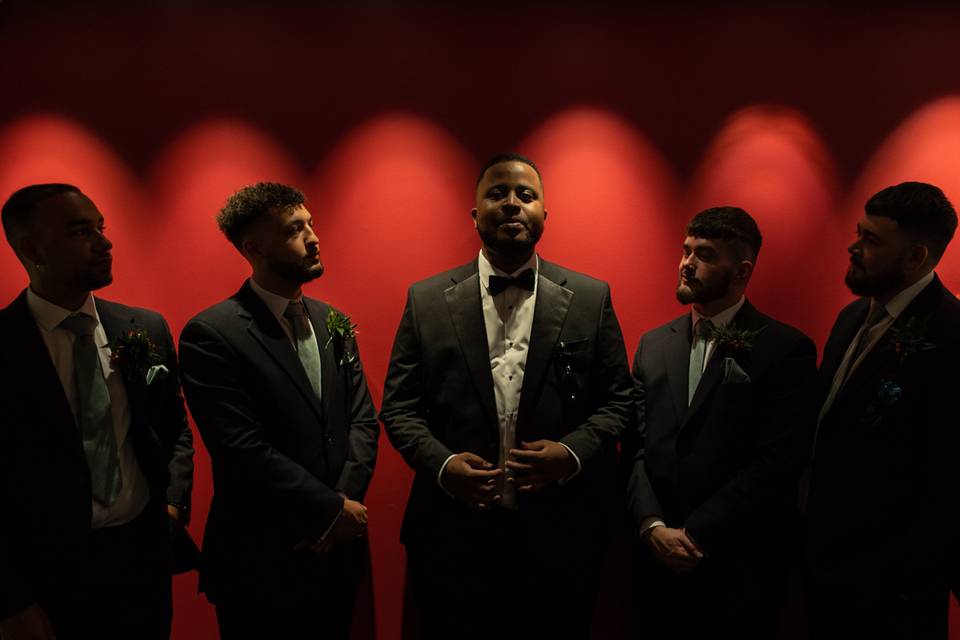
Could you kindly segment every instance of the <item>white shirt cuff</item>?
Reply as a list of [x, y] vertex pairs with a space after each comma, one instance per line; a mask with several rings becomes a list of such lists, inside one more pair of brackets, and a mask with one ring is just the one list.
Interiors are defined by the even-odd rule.
[[572, 474], [567, 477], [560, 480], [558, 484], [562, 486], [567, 483], [579, 474], [582, 468], [582, 466], [579, 458], [573, 450], [568, 446], [562, 442], [558, 442], [569, 451], [574, 460], [576, 464], [576, 470]]
[[454, 498], [453, 494], [446, 490], [442, 483], [442, 475], [446, 467], [450, 460], [456, 456], [456, 454], [452, 454], [446, 458], [439, 471], [437, 477], [437, 482], [439, 487], [452, 498]]
[[642, 521], [639, 528], [639, 535], [642, 537], [655, 527], [666, 527], [665, 522], [658, 516], [649, 516]]

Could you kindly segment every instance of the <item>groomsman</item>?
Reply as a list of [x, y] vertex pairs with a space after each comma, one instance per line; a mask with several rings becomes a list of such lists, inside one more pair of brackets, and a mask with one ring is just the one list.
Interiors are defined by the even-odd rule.
[[925, 183], [907, 182], [881, 190], [867, 202], [852, 245], [845, 283], [859, 299], [842, 309], [826, 344], [821, 370], [823, 398], [812, 463], [807, 514], [808, 597], [813, 638], [947, 638], [950, 586], [956, 586], [960, 541], [956, 492], [960, 482], [960, 435], [955, 404], [960, 356], [960, 302], [943, 285], [934, 271], [957, 227], [957, 213], [939, 188]]
[[614, 479], [616, 444], [635, 413], [621, 332], [614, 313], [607, 284], [541, 259], [534, 251], [547, 219], [540, 173], [529, 159], [513, 153], [493, 157], [479, 172], [472, 218], [483, 245], [478, 256], [464, 265], [411, 285], [393, 349], [381, 417], [392, 443], [416, 473], [400, 533], [408, 557], [408, 586], [422, 627], [417, 637], [589, 637], [591, 614], [596, 597]]
[[785, 588], [786, 569], [795, 545], [798, 516], [795, 500], [796, 487], [814, 417], [813, 397], [816, 372], [816, 351], [812, 341], [799, 331], [758, 311], [744, 296], [763, 240], [755, 222], [742, 208], [720, 207], [699, 212], [686, 227], [676, 295], [691, 311], [641, 337], [633, 365], [638, 414], [637, 430], [625, 437], [623, 449], [630, 522], [635, 533], [634, 602], [628, 623], [637, 636], [774, 638]]
[[0, 405], [4, 415], [0, 429], [0, 601], [0, 639], [169, 638], [172, 614], [171, 569], [185, 570], [192, 558], [173, 556], [172, 540], [187, 537], [182, 527], [188, 516], [193, 472], [192, 438], [180, 393], [173, 342], [166, 321], [155, 312], [103, 300], [91, 292], [112, 283], [112, 243], [106, 238], [104, 217], [93, 202], [74, 185], [38, 183], [16, 191], [1, 209], [5, 236], [28, 274], [30, 286], [0, 313], [0, 334], [7, 338], [0, 355]]
[[367, 509], [362, 503], [374, 470], [379, 428], [349, 318], [326, 303], [303, 295], [301, 286], [323, 274], [313, 220], [300, 191], [277, 183], [261, 183], [243, 188], [231, 196], [217, 218], [220, 229], [251, 265], [252, 275], [232, 297], [196, 315], [181, 334], [183, 381], [188, 404], [212, 460], [214, 494], [204, 536], [200, 587], [215, 605], [221, 638], [348, 638], [357, 585], [365, 570]]

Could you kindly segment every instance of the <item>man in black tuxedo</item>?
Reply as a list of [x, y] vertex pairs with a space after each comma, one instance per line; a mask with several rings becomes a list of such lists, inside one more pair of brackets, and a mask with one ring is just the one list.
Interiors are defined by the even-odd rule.
[[94, 298], [91, 292], [112, 282], [111, 243], [104, 234], [104, 218], [91, 200], [71, 184], [42, 184], [25, 187], [12, 195], [1, 210], [5, 236], [28, 273], [30, 286], [0, 313], [0, 333], [8, 340], [0, 355], [0, 405], [5, 413], [0, 430], [0, 502], [4, 515], [0, 533], [0, 636], [5, 640], [28, 638], [169, 638], [172, 615], [171, 568], [184, 560], [172, 557], [171, 534], [187, 537], [182, 528], [188, 513], [193, 471], [192, 438], [179, 389], [175, 351], [167, 324], [158, 313]]
[[960, 438], [954, 402], [957, 392], [957, 366], [960, 361], [960, 303], [941, 283], [934, 271], [957, 227], [957, 214], [940, 189], [929, 184], [908, 182], [882, 190], [869, 200], [857, 227], [857, 238], [849, 248], [850, 262], [844, 282], [859, 299], [842, 309], [826, 344], [821, 370], [823, 401], [812, 460], [807, 512], [808, 603], [813, 638], [947, 638], [949, 588], [956, 585], [960, 541], [956, 489], [960, 484]]
[[379, 427], [349, 320], [326, 303], [302, 295], [301, 286], [323, 274], [312, 218], [301, 192], [279, 183], [258, 183], [233, 194], [217, 218], [220, 228], [252, 266], [252, 276], [235, 295], [193, 317], [181, 334], [182, 372], [187, 402], [212, 460], [214, 493], [204, 538], [201, 588], [215, 604], [221, 637], [348, 638], [357, 585], [365, 570], [367, 509], [362, 503], [374, 470]]
[[676, 294], [680, 303], [693, 305], [690, 312], [642, 336], [632, 367], [638, 398], [638, 429], [624, 439], [623, 456], [631, 528], [634, 534], [634, 605], [628, 625], [653, 636], [688, 638], [708, 637], [771, 638], [775, 636], [797, 524], [796, 488], [814, 418], [816, 350], [810, 339], [795, 329], [761, 313], [743, 296], [754, 270], [762, 239], [755, 221], [741, 208], [719, 207], [699, 212], [687, 226]]
[[393, 348], [381, 416], [392, 443], [416, 473], [400, 534], [408, 555], [408, 585], [420, 626], [418, 638], [494, 636], [587, 637], [598, 584], [614, 478], [616, 443], [633, 416], [633, 401], [621, 332], [612, 307], [607, 284], [540, 259], [534, 251], [546, 218], [540, 173], [528, 158], [506, 153], [487, 162], [478, 179], [473, 219], [483, 244], [480, 255], [467, 264], [412, 285]]

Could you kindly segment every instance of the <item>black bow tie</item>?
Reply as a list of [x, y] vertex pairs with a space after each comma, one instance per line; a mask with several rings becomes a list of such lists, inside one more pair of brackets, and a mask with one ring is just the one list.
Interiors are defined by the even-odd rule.
[[512, 286], [530, 291], [534, 291], [536, 273], [532, 268], [524, 271], [515, 277], [507, 277], [492, 275], [489, 278], [489, 291], [492, 296], [496, 296]]

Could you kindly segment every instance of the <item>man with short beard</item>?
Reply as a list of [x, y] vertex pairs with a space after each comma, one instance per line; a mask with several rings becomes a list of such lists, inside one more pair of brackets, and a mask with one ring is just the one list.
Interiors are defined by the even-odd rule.
[[483, 246], [478, 256], [465, 265], [412, 285], [393, 347], [381, 417], [392, 443], [416, 473], [401, 531], [408, 558], [407, 581], [421, 638], [588, 638], [597, 593], [614, 478], [616, 444], [635, 414], [624, 347], [607, 284], [541, 259], [535, 251], [546, 217], [540, 173], [530, 160], [514, 153], [494, 157], [480, 170], [472, 216]]
[[221, 638], [348, 638], [357, 584], [365, 571], [367, 509], [362, 503], [374, 470], [379, 427], [348, 318], [325, 303], [302, 295], [302, 285], [323, 275], [318, 239], [303, 194], [288, 185], [261, 183], [243, 188], [229, 198], [217, 219], [220, 229], [250, 263], [253, 274], [235, 295], [195, 316], [181, 334], [182, 374], [187, 402], [212, 460], [214, 493], [204, 538], [200, 588], [215, 605]]
[[907, 182], [881, 190], [867, 202], [852, 245], [845, 283], [859, 299], [841, 310], [826, 346], [821, 370], [822, 404], [812, 460], [807, 509], [807, 583], [812, 636], [816, 638], [947, 638], [950, 586], [956, 586], [960, 541], [956, 489], [960, 484], [960, 438], [955, 409], [960, 351], [960, 302], [942, 284], [934, 271], [957, 228], [957, 214], [941, 190], [927, 183]]
[[625, 436], [622, 452], [634, 562], [632, 573], [634, 603], [627, 622], [631, 637], [701, 638], [705, 637], [774, 638], [785, 589], [788, 561], [795, 550], [799, 516], [794, 496], [814, 418], [816, 351], [812, 341], [802, 333], [759, 312], [743, 295], [754, 270], [762, 239], [755, 221], [743, 209], [721, 206], [698, 213], [687, 226], [676, 293], [679, 302], [692, 305], [690, 312], [642, 336], [632, 367], [638, 402], [637, 430]]
[[0, 312], [0, 333], [5, 339], [0, 355], [0, 406], [4, 414], [0, 426], [0, 634], [3, 640], [169, 639], [172, 616], [172, 571], [186, 571], [197, 558], [183, 526], [188, 517], [193, 477], [193, 445], [179, 384], [173, 342], [166, 321], [156, 312], [108, 301], [92, 293], [112, 283], [112, 243], [107, 237], [104, 217], [91, 199], [71, 184], [36, 184], [13, 193], [1, 209], [5, 235], [29, 277], [29, 287]]

